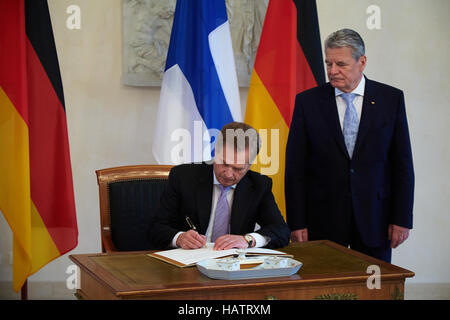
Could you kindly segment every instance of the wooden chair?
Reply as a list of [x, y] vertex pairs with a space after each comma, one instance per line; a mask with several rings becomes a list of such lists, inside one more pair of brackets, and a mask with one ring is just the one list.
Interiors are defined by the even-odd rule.
[[97, 180], [99, 189], [101, 233], [102, 252], [119, 251], [128, 251], [147, 250], [152, 249], [150, 244], [147, 239], [147, 232], [150, 219], [158, 205], [160, 197], [164, 189], [167, 182], [170, 169], [174, 166], [168, 165], [135, 165], [131, 166], [123, 166], [96, 170]]

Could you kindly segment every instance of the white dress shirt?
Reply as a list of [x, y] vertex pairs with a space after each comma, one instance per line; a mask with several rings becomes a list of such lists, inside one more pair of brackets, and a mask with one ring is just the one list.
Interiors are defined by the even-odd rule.
[[[211, 242], [212, 231], [214, 222], [215, 215], [215, 211], [217, 204], [217, 202], [221, 192], [219, 186], [220, 184], [215, 175], [213, 170], [213, 188], [212, 201], [212, 205], [209, 223], [205, 234], [206, 238], [206, 242]], [[257, 233], [249, 233], [255, 240], [255, 247], [263, 247], [271, 240]], [[237, 184], [233, 184], [227, 193], [227, 199], [229, 206], [229, 215], [231, 212], [234, 196], [234, 192]], [[175, 236], [172, 241], [172, 247], [176, 248], [176, 242], [179, 236], [182, 232], [178, 232]]]
[[[355, 93], [355, 97], [353, 103], [357, 112], [358, 117], [358, 121], [360, 121], [361, 117], [362, 110], [362, 106], [364, 94], [365, 82], [365, 78], [363, 75], [357, 87], [350, 93]], [[335, 88], [335, 93], [336, 101], [338, 112], [341, 128], [343, 131], [343, 126], [345, 113], [347, 106], [344, 98], [340, 96], [343, 92], [337, 88]]]

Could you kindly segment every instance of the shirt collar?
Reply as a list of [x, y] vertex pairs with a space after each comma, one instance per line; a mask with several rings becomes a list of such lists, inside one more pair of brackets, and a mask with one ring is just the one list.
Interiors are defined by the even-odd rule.
[[[220, 185], [220, 183], [217, 179], [214, 171], [213, 169], [213, 184], [216, 185]], [[235, 184], [231, 186], [231, 188], [235, 189], [237, 185], [238, 184]]]
[[[363, 75], [358, 85], [351, 93], [353, 93], [356, 95], [364, 96], [365, 82], [365, 76]], [[345, 93], [337, 88], [335, 88], [335, 96], [338, 96]]]

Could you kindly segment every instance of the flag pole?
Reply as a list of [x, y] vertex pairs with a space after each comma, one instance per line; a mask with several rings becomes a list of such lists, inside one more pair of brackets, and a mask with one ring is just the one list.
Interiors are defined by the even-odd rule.
[[28, 300], [28, 290], [27, 279], [26, 279], [21, 289], [21, 300]]

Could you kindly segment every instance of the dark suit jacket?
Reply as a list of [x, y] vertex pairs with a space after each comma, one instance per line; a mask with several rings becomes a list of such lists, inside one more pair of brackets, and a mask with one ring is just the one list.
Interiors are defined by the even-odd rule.
[[[171, 170], [167, 187], [161, 198], [160, 207], [155, 218], [151, 222], [149, 233], [150, 240], [157, 248], [167, 248], [177, 232], [190, 230], [184, 217], [189, 216], [200, 234], [205, 234], [209, 223], [212, 205], [213, 179], [213, 165], [203, 164], [189, 164], [176, 166]], [[237, 185], [234, 194], [230, 220], [230, 230], [231, 234], [243, 235], [254, 231], [256, 222], [262, 227], [256, 232], [271, 239], [265, 247], [285, 247], [289, 242], [290, 231], [277, 206], [271, 190], [272, 182], [270, 178], [249, 170]]]
[[293, 231], [307, 227], [309, 239], [327, 239], [346, 244], [351, 224], [351, 215], [352, 209], [357, 227], [365, 244], [371, 248], [387, 244], [388, 224], [394, 224], [412, 229], [412, 218], [414, 183], [413, 165], [403, 92], [393, 87], [366, 79], [364, 97], [358, 135], [352, 159], [348, 155], [339, 121], [334, 89], [329, 83], [306, 91], [297, 95], [287, 144], [285, 186], [288, 225]]

